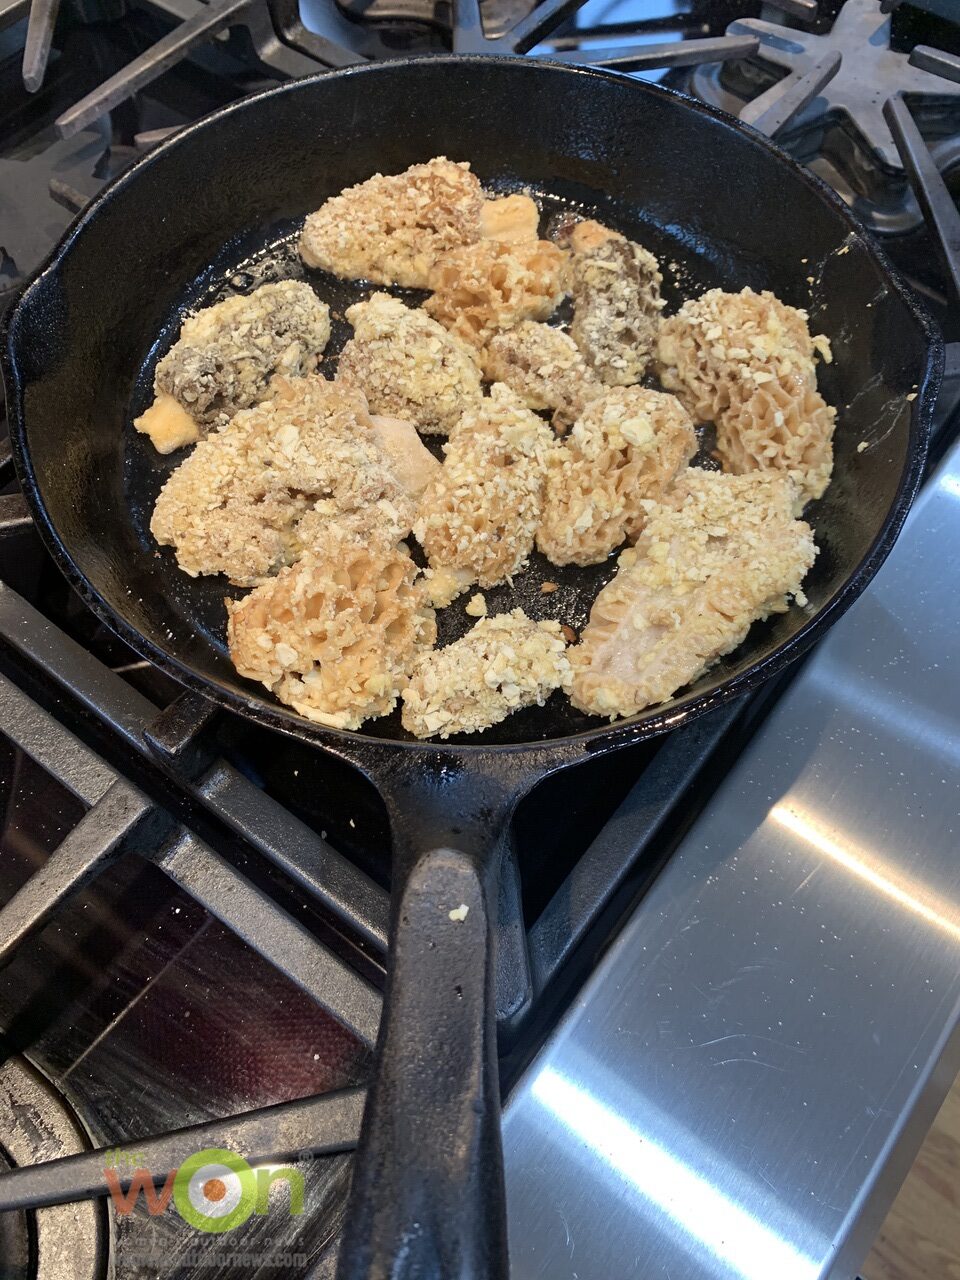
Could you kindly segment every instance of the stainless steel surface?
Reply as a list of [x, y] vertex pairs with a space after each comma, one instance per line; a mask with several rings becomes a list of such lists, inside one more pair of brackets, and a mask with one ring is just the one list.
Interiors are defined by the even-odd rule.
[[956, 445], [920, 498], [897, 545], [873, 586], [816, 650], [647, 894], [586, 988], [510, 1100], [504, 1128], [514, 1280], [799, 1280], [853, 1276], [960, 1063], [960, 694], [955, 665], [960, 606], [949, 558], [960, 540], [960, 451]]

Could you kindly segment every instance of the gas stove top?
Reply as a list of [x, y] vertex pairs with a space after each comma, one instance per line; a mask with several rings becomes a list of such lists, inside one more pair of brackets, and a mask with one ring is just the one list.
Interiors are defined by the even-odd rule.
[[[8, 452], [0, 445], [0, 1019], [0, 1168], [19, 1171], [0, 1185], [0, 1274], [21, 1277], [203, 1277], [332, 1275], [384, 980], [390, 868], [387, 818], [373, 789], [350, 768], [293, 741], [255, 728], [185, 692], [99, 625], [47, 558], [19, 496]], [[782, 0], [776, 5], [635, 0], [454, 1], [210, 0], [63, 0], [0, 0], [0, 304], [31, 273], [98, 187], [162, 137], [224, 103], [281, 80], [371, 59], [448, 49], [584, 61], [654, 78], [735, 111], [830, 180], [878, 236], [955, 343], [960, 337], [955, 281], [937, 251], [960, 176], [960, 30], [929, 5]], [[520, 806], [510, 835], [518, 853], [499, 905], [498, 1015], [503, 1090], [514, 1089], [647, 889], [792, 678], [673, 734], [544, 783]], [[263, 1206], [223, 1237], [198, 1232], [183, 1213], [141, 1196], [133, 1209], [105, 1197], [104, 1168], [147, 1167], [159, 1182], [197, 1153], [228, 1150], [283, 1169]], [[941, 398], [940, 449], [958, 435], [956, 377]], [[210, 1194], [233, 1185], [209, 1153], [197, 1174]]]

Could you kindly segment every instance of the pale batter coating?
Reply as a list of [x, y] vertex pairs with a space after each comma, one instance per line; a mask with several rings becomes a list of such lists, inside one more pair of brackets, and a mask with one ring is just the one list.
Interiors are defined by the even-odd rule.
[[346, 318], [354, 328], [354, 337], [345, 345], [338, 364], [337, 380], [364, 391], [372, 412], [412, 420], [424, 434], [448, 434], [465, 409], [479, 402], [482, 394], [480, 373], [473, 349], [421, 310], [413, 310], [386, 293], [375, 293], [369, 300], [347, 308]]
[[239, 674], [262, 683], [282, 701], [307, 718], [336, 728], [357, 729], [365, 720], [390, 713], [417, 657], [435, 643], [436, 625], [407, 549], [379, 536], [361, 538], [336, 528], [321, 549], [310, 551], [238, 602], [227, 601], [229, 648]]
[[807, 312], [785, 305], [768, 290], [758, 294], [747, 287], [736, 295], [716, 289], [684, 304], [676, 315], [664, 320], [657, 349], [662, 385], [677, 392], [697, 421], [713, 421], [717, 429], [717, 454], [726, 469], [739, 473], [772, 469], [786, 471], [797, 484], [802, 501], [821, 496], [832, 475], [835, 410], [826, 404], [816, 386], [815, 350], [830, 361], [829, 341], [821, 335], [810, 337]]
[[587, 221], [575, 224], [568, 233], [572, 252], [569, 277], [574, 309], [571, 335], [598, 379], [608, 385], [630, 385], [641, 380], [654, 355], [663, 301], [660, 295], [662, 277], [657, 259], [648, 250], [598, 223]]
[[443, 649], [430, 651], [420, 657], [402, 694], [402, 725], [418, 737], [448, 738], [451, 734], [481, 732], [522, 707], [544, 704], [549, 695], [569, 679], [569, 669], [560, 625], [554, 621], [533, 622], [519, 607], [510, 613], [482, 618], [464, 637]]
[[429, 286], [434, 292], [423, 306], [429, 313], [473, 347], [482, 348], [496, 332], [510, 328], [524, 320], [547, 320], [564, 297], [567, 255], [552, 242], [541, 241], [507, 244], [492, 240], [482, 241], [448, 253], [438, 260], [430, 276]]
[[697, 442], [692, 420], [676, 397], [640, 387], [610, 388], [601, 398], [591, 402], [560, 449], [551, 456], [546, 483], [542, 517], [537, 533], [537, 546], [553, 563], [586, 565], [601, 562], [626, 539], [635, 540], [646, 522], [648, 501], [661, 499], [696, 452]]
[[300, 254], [308, 266], [321, 268], [341, 277], [418, 288], [428, 288], [428, 277], [436, 259], [448, 251], [479, 239], [484, 193], [468, 163], [455, 163], [441, 156], [392, 176], [377, 174], [327, 200], [320, 209], [306, 218], [300, 241]]
[[512, 244], [538, 241], [539, 234], [540, 211], [534, 200], [527, 194], [512, 194], [507, 196], [485, 201], [481, 211], [481, 233], [483, 238]]
[[[154, 381], [155, 405], [133, 423], [137, 429], [151, 436], [159, 452], [169, 452], [269, 396], [271, 379], [276, 375], [299, 377], [314, 371], [330, 336], [329, 308], [303, 282], [287, 281], [263, 285], [249, 295], [235, 296], [186, 317], [176, 343], [157, 365]], [[183, 415], [187, 415], [197, 425], [192, 437]], [[171, 399], [184, 412], [178, 417]]]
[[[293, 561], [302, 552], [305, 537], [312, 546], [322, 537], [323, 527], [341, 516], [359, 530], [386, 529], [391, 535], [402, 536], [410, 529], [415, 500], [405, 493], [376, 439], [362, 394], [316, 376], [277, 383], [275, 398], [236, 415], [227, 426], [203, 439], [166, 482], [157, 500], [150, 528], [160, 545], [174, 545], [179, 566], [190, 575], [223, 573], [237, 586], [252, 586]], [[299, 534], [301, 522], [316, 507], [318, 511]]]
[[467, 412], [445, 446], [445, 459], [441, 470], [424, 493], [414, 525], [414, 533], [426, 553], [432, 567], [468, 571], [471, 581], [488, 588], [514, 575], [524, 566], [531, 552], [542, 509], [544, 478], [549, 456], [558, 445], [548, 425], [524, 407], [508, 387], [496, 383], [478, 408]]
[[647, 523], [635, 547], [622, 553], [616, 577], [598, 595], [579, 645], [569, 651], [573, 674], [570, 698], [580, 710], [609, 717], [627, 716], [669, 698], [742, 642], [753, 622], [787, 609], [789, 595], [805, 603], [800, 586], [817, 553], [809, 525], [793, 518], [794, 485], [785, 475], [755, 472], [740, 477], [689, 469], [663, 504], [651, 503]]
[[597, 381], [572, 338], [558, 328], [536, 321], [524, 321], [515, 327], [493, 336], [481, 355], [486, 378], [507, 384], [531, 410], [551, 410], [553, 425], [562, 435], [576, 419], [590, 400], [601, 394], [603, 386]]

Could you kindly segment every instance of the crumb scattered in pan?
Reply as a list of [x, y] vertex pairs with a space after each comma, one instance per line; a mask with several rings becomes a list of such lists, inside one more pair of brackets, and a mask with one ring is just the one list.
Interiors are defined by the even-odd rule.
[[559, 588], [557, 583], [550, 581], [544, 581], [540, 587], [541, 594], [551, 594], [557, 591]]
[[477, 592], [473, 595], [465, 606], [464, 612], [472, 617], [479, 618], [486, 616], [487, 612], [487, 607], [486, 600], [482, 593]]
[[452, 922], [461, 923], [466, 919], [470, 908], [465, 904], [461, 904], [448, 912], [448, 917]]
[[868, 449], [869, 445], [867, 441], [863, 440], [858, 443], [857, 448], [857, 453], [863, 453]]

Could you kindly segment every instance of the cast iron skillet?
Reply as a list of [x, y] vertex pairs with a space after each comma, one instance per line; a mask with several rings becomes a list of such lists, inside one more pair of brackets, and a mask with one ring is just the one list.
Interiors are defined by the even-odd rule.
[[[89, 206], [9, 314], [2, 352], [13, 444], [21, 482], [41, 531], [65, 574], [98, 615], [139, 651], [183, 682], [238, 713], [307, 740], [354, 763], [377, 784], [390, 813], [396, 860], [390, 967], [376, 1078], [366, 1110], [340, 1277], [489, 1277], [506, 1275], [506, 1236], [494, 1040], [489, 912], [496, 901], [494, 849], [520, 795], [555, 770], [674, 727], [751, 688], [795, 658], [852, 603], [889, 552], [919, 481], [942, 358], [940, 341], [927, 318], [841, 203], [825, 186], [764, 139], [705, 106], [628, 77], [536, 61], [441, 57], [398, 61], [299, 81], [222, 110], [148, 154]], [[840, 410], [833, 484], [809, 514], [821, 551], [806, 587], [809, 603], [754, 629], [743, 646], [670, 703], [613, 726], [582, 716], [557, 697], [474, 740], [422, 744], [407, 740], [396, 718], [374, 722], [362, 733], [337, 732], [300, 719], [234, 673], [223, 648], [223, 582], [185, 578], [145, 530], [156, 491], [178, 458], [159, 460], [128, 423], [146, 402], [153, 362], [172, 341], [182, 309], [217, 292], [300, 270], [289, 243], [302, 216], [348, 184], [440, 154], [470, 160], [483, 181], [507, 189], [528, 183], [552, 210], [573, 204], [637, 237], [668, 263], [668, 302], [710, 286], [771, 288], [785, 301], [811, 309], [813, 329], [832, 337], [836, 361], [822, 370], [821, 387]], [[488, 594], [491, 611], [517, 603], [579, 627], [609, 566], [590, 574], [535, 564], [519, 599], [505, 588]], [[316, 273], [309, 278], [338, 309], [362, 292]], [[443, 618], [445, 642], [472, 622], [455, 606]], [[545, 575], [562, 584], [552, 597], [538, 592]], [[470, 910], [461, 924], [447, 914], [462, 903]]]

